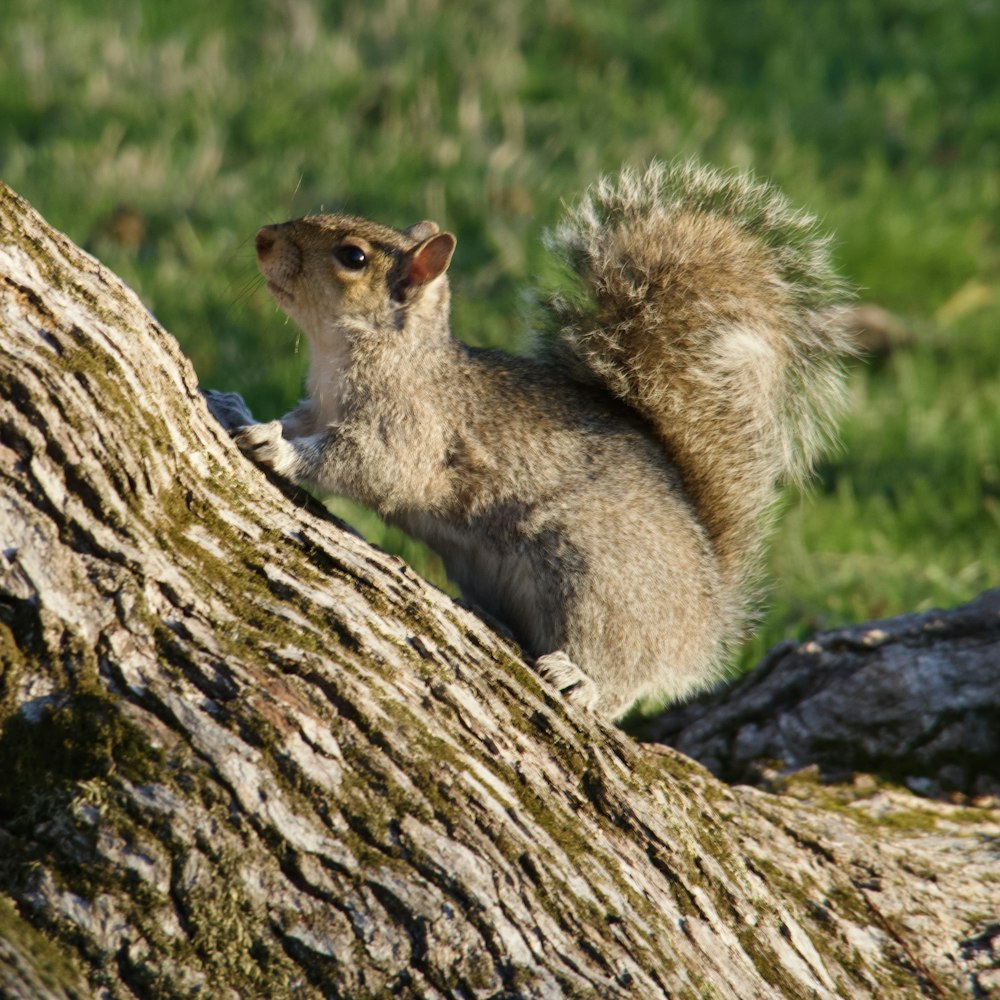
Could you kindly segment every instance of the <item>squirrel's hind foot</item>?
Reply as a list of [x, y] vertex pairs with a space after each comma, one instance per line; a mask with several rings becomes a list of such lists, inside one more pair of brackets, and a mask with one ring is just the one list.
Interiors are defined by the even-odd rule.
[[593, 680], [584, 673], [569, 657], [564, 651], [559, 650], [538, 657], [535, 661], [536, 670], [543, 678], [556, 687], [567, 700], [587, 710], [593, 711], [599, 697], [599, 693]]

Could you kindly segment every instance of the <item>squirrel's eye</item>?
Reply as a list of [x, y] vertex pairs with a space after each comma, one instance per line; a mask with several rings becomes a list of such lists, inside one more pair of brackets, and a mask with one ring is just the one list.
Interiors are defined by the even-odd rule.
[[367, 257], [365, 252], [358, 246], [351, 244], [346, 244], [337, 248], [334, 252], [335, 258], [344, 266], [352, 270], [361, 270], [367, 265]]

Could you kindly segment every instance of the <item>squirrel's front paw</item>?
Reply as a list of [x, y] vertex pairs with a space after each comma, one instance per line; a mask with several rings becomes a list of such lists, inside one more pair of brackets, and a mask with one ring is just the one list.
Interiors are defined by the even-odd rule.
[[244, 454], [257, 464], [271, 469], [279, 475], [294, 479], [294, 471], [298, 463], [298, 457], [295, 448], [283, 437], [281, 424], [278, 420], [254, 424], [240, 428], [234, 432], [233, 439]]
[[535, 662], [538, 673], [561, 692], [566, 699], [591, 711], [598, 700], [598, 691], [594, 681], [577, 666], [564, 651], [560, 650], [538, 657]]
[[202, 389], [201, 393], [210, 411], [223, 428], [231, 433], [255, 422], [253, 415], [240, 395], [234, 392], [226, 392], [210, 389]]

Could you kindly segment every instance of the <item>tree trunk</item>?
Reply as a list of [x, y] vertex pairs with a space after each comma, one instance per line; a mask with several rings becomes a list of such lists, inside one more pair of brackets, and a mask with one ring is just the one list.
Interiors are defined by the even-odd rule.
[[[0, 767], [0, 995], [18, 997], [898, 997], [984, 995], [1000, 984], [1000, 824], [996, 810], [955, 806], [857, 780], [852, 786], [789, 780], [783, 794], [726, 785], [674, 749], [645, 746], [562, 702], [491, 627], [325, 515], [314, 501], [270, 481], [244, 459], [209, 415], [189, 362], [128, 289], [0, 185]], [[964, 640], [931, 630], [923, 636], [947, 685], [975, 656]], [[898, 636], [879, 644], [899, 691], [922, 662]], [[764, 685], [753, 710], [763, 719], [785, 710], [787, 693]], [[995, 669], [977, 674], [994, 729], [999, 688]], [[970, 777], [997, 775], [996, 755]]]

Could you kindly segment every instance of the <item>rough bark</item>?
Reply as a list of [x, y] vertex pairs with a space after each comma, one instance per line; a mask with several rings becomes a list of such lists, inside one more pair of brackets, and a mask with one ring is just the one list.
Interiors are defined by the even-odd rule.
[[11, 191], [0, 188], [0, 843], [0, 990], [5, 996], [210, 997], [901, 997], [982, 995], [999, 982], [998, 813], [921, 799], [901, 790], [791, 782], [783, 794], [726, 785], [674, 750], [646, 747], [565, 704], [536, 678], [513, 646], [475, 616], [248, 464], [209, 417], [190, 366], [173, 341], [120, 282], [46, 224]]

